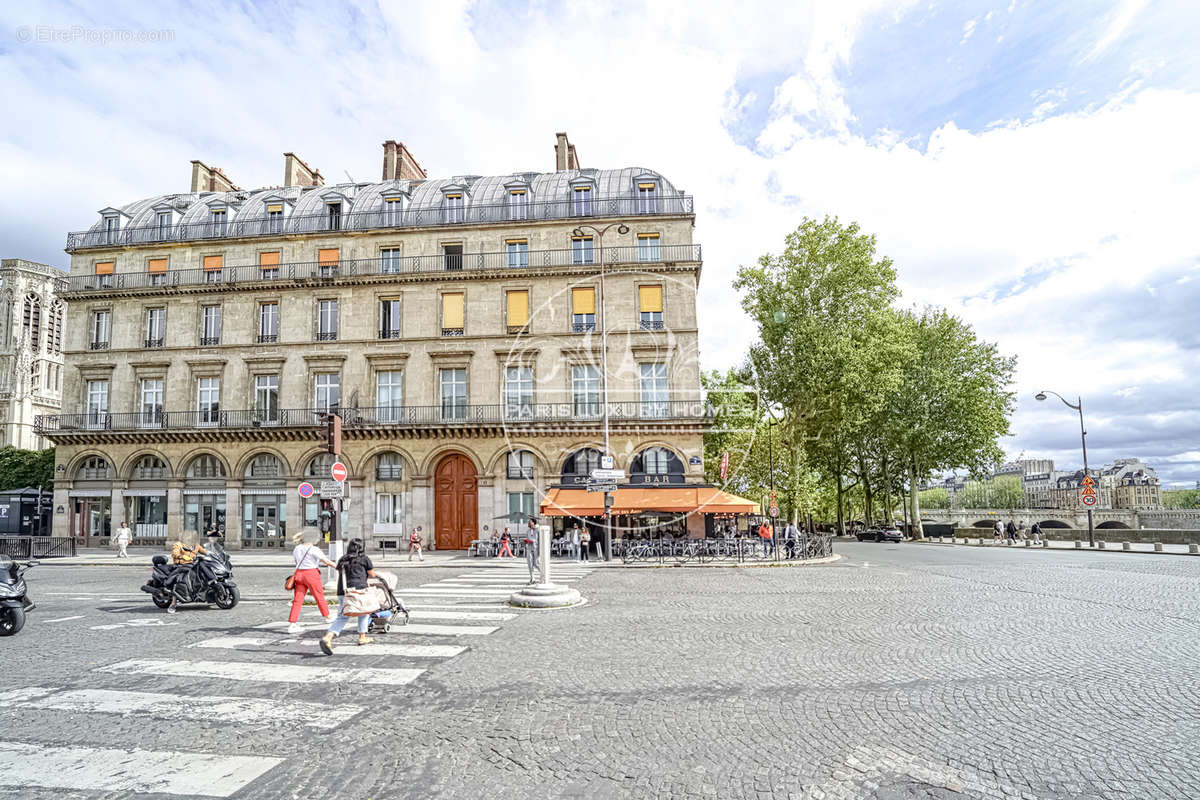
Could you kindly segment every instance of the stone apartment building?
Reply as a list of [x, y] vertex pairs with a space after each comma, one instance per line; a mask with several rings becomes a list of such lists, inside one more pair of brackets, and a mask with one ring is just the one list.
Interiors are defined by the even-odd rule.
[[0, 424], [0, 446], [12, 446], [24, 449], [42, 449], [51, 443], [35, 430], [36, 416], [56, 413], [60, 410], [63, 379], [64, 328], [66, 307], [60, 296], [67, 286], [66, 274], [59, 268], [22, 259], [2, 259], [0, 263]]
[[702, 436], [709, 418], [700, 393], [695, 295], [702, 265], [691, 199], [653, 169], [584, 169], [565, 134], [557, 135], [555, 171], [431, 179], [404, 145], [386, 141], [380, 182], [329, 184], [297, 155], [286, 152], [284, 185], [243, 191], [222, 170], [194, 161], [190, 189], [103, 209], [89, 230], [70, 234], [63, 413], [41, 416], [40, 433], [56, 442], [55, 529], [98, 542], [124, 517], [142, 538], [172, 538], [184, 531], [224, 530], [229, 547], [278, 547], [300, 527], [316, 525], [323, 500], [298, 496], [299, 483], [327, 478], [332, 457], [324, 452], [322, 412], [340, 412], [351, 495], [341, 516], [344, 532], [392, 548], [413, 529], [434, 548], [456, 548], [537, 511], [547, 490], [578, 488], [601, 460], [605, 415], [611, 427], [611, 452], [634, 486], [701, 482]]

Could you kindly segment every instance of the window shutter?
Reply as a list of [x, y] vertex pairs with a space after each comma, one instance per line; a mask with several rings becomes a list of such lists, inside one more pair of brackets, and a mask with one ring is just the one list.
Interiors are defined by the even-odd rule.
[[443, 318], [442, 327], [445, 329], [460, 329], [464, 327], [464, 312], [463, 303], [464, 295], [461, 293], [448, 293], [443, 295]]
[[525, 290], [507, 292], [507, 326], [525, 326], [529, 320], [529, 292]]
[[265, 252], [259, 254], [259, 265], [261, 269], [274, 269], [278, 267], [280, 262], [280, 252], [276, 251], [274, 252]]
[[589, 288], [578, 288], [572, 289], [572, 302], [573, 314], [595, 314], [595, 288], [587, 287]]
[[154, 274], [165, 273], [167, 268], [167, 259], [164, 258], [160, 259], [148, 259], [148, 272]]
[[662, 285], [639, 286], [640, 304], [640, 312], [662, 312]]
[[318, 261], [319, 265], [324, 266], [337, 265], [339, 261], [339, 249], [318, 249]]
[[203, 269], [206, 271], [212, 271], [221, 270], [223, 266], [223, 256], [219, 255], [212, 256], [205, 256], [203, 259]]
[[114, 274], [115, 262], [98, 262], [95, 266], [95, 273], [98, 275], [109, 275]]
[[283, 209], [282, 204], [271, 204], [267, 205], [266, 209], [268, 213], [282, 213]]

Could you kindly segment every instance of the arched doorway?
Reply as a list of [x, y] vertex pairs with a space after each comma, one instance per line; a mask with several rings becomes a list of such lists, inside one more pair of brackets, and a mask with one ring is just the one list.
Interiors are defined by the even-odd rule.
[[435, 540], [437, 549], [466, 549], [477, 536], [478, 506], [477, 472], [470, 459], [460, 453], [452, 453], [441, 459], [436, 468], [434, 477], [435, 497]]

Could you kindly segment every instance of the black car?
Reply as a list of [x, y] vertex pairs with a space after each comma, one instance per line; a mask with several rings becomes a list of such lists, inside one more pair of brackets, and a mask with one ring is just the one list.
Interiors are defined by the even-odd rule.
[[879, 542], [887, 541], [896, 542], [903, 542], [903, 535], [901, 531], [893, 527], [887, 528], [873, 528], [862, 530], [857, 533], [857, 538], [859, 542], [869, 540]]

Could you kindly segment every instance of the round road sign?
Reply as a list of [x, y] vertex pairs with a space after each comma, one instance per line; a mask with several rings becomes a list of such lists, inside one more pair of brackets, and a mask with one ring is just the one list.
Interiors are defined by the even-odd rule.
[[314, 492], [314, 488], [310, 483], [304, 482], [297, 487], [298, 495], [303, 498], [308, 498], [312, 496]]
[[345, 481], [348, 474], [346, 466], [340, 462], [336, 462], [331, 465], [331, 476], [335, 482], [341, 483]]
[[779, 516], [779, 510], [778, 506], [771, 506], [768, 512], [771, 517], [776, 518]]
[[1083, 505], [1090, 507], [1096, 505], [1097, 499], [1095, 495], [1086, 495], [1082, 497], [1082, 501]]

